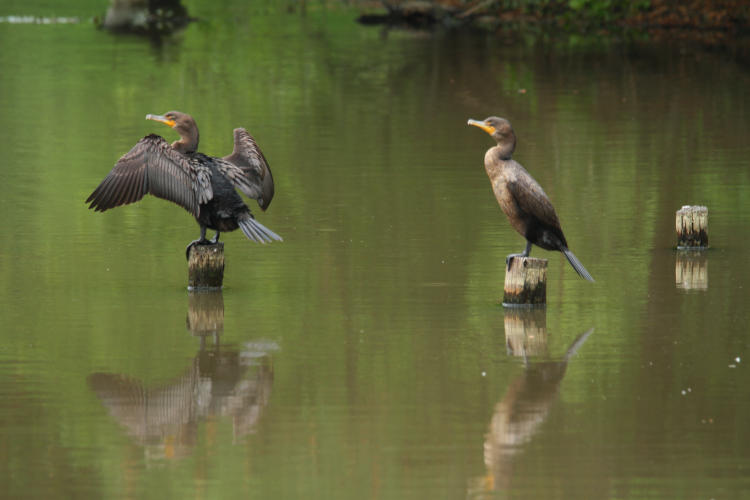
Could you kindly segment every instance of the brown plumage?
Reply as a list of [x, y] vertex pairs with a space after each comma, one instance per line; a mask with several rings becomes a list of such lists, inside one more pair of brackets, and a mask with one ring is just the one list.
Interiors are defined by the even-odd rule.
[[532, 243], [547, 250], [556, 250], [562, 252], [572, 266], [581, 277], [589, 281], [594, 281], [586, 269], [569, 249], [556, 212], [545, 192], [521, 164], [512, 159], [516, 144], [516, 136], [510, 123], [503, 118], [491, 117], [481, 121], [470, 119], [467, 124], [479, 127], [493, 137], [498, 144], [486, 152], [484, 162], [487, 174], [491, 182], [495, 196], [501, 208], [508, 218], [513, 228], [527, 239], [527, 244], [523, 253], [509, 255], [505, 260], [508, 268], [512, 259], [517, 256], [525, 257], [529, 255]]
[[171, 111], [163, 115], [147, 115], [146, 118], [164, 123], [176, 130], [181, 138], [170, 145], [160, 136], [151, 134], [140, 140], [130, 151], [120, 158], [111, 171], [87, 199], [90, 208], [101, 211], [138, 201], [147, 193], [173, 202], [184, 208], [194, 216], [200, 225], [200, 238], [189, 245], [187, 251], [192, 245], [209, 243], [205, 236], [207, 228], [215, 230], [217, 235], [210, 242], [218, 241], [220, 232], [233, 231], [239, 227], [248, 238], [259, 243], [282, 239], [256, 220], [235, 189], [257, 201], [263, 211], [267, 208], [274, 195], [273, 177], [265, 157], [250, 134], [243, 128], [234, 129], [234, 149], [232, 154], [222, 158], [211, 157], [198, 152], [199, 131], [192, 116], [176, 111]]

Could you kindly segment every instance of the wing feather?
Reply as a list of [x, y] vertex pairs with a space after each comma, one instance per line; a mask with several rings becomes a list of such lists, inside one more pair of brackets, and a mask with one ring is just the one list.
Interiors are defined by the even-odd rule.
[[106, 177], [86, 200], [90, 208], [101, 211], [138, 201], [147, 193], [178, 204], [196, 216], [199, 214], [199, 198], [206, 201], [212, 199], [212, 194], [209, 174], [207, 186], [204, 178], [199, 182], [195, 163], [191, 158], [176, 151], [161, 137], [152, 134], [143, 138], [127, 153], [120, 158]]
[[126, 199], [126, 203], [132, 203], [138, 199], [142, 192], [142, 188], [144, 180], [144, 176], [132, 175], [133, 179], [131, 183], [131, 188]]
[[554, 208], [546, 194], [538, 183], [529, 175], [507, 183], [507, 187], [519, 209], [523, 213], [533, 217], [545, 225], [555, 229], [560, 230], [560, 223]]
[[272, 174], [266, 158], [252, 136], [243, 128], [235, 128], [234, 133], [234, 148], [232, 154], [223, 158], [230, 164], [220, 164], [219, 169], [241, 192], [250, 198], [257, 200], [260, 207], [264, 210], [268, 207], [274, 195], [274, 183]]
[[[114, 182], [114, 177], [108, 177], [103, 180], [101, 184], [89, 198], [92, 199], [95, 195], [103, 198], [111, 196], [112, 187]], [[103, 210], [98, 206], [93, 207], [98, 211]]]

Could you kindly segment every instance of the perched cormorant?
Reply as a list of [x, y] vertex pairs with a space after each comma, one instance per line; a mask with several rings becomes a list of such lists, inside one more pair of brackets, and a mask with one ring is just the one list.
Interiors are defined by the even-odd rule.
[[542, 188], [522, 166], [512, 158], [516, 143], [516, 138], [512, 125], [504, 118], [490, 117], [482, 121], [469, 119], [467, 124], [479, 127], [494, 138], [498, 144], [486, 152], [484, 162], [487, 174], [492, 184], [493, 190], [500, 207], [509, 219], [513, 228], [527, 239], [527, 244], [523, 253], [509, 255], [505, 260], [508, 267], [515, 256], [528, 257], [532, 243], [546, 250], [556, 250], [562, 252], [575, 270], [581, 277], [589, 281], [595, 281], [581, 263], [569, 249], [558, 218], [553, 206]]
[[[283, 239], [255, 220], [249, 209], [235, 189], [256, 200], [263, 211], [267, 208], [274, 195], [273, 177], [265, 157], [251, 135], [243, 128], [234, 129], [234, 149], [232, 154], [223, 158], [211, 157], [197, 152], [199, 137], [198, 128], [191, 115], [172, 110], [163, 115], [147, 115], [146, 119], [162, 122], [179, 132], [181, 139], [170, 144], [161, 136], [150, 134], [143, 138], [126, 154], [119, 159], [111, 171], [87, 199], [90, 208], [101, 211], [138, 201], [147, 193], [174, 202], [193, 214], [200, 226], [200, 239], [191, 242], [186, 249], [186, 257], [192, 245], [218, 242], [220, 232], [228, 232], [240, 228], [249, 239], [261, 243]], [[214, 240], [206, 240], [206, 228], [216, 230]]]

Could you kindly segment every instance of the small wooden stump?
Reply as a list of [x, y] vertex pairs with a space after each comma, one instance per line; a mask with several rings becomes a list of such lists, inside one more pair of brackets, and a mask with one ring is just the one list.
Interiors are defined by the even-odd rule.
[[221, 288], [223, 283], [224, 261], [224, 245], [222, 241], [215, 244], [201, 245], [195, 245], [190, 248], [188, 263], [189, 280], [188, 289]]
[[186, 325], [189, 331], [195, 336], [219, 335], [223, 332], [224, 322], [224, 307], [222, 290], [195, 290], [189, 292], [188, 301], [188, 311], [186, 321]]
[[676, 212], [676, 222], [677, 244], [677, 249], [688, 248], [708, 248], [708, 243], [707, 227], [708, 219], [708, 211], [706, 206], [690, 206], [686, 205]]
[[677, 288], [687, 290], [697, 290], [702, 291], [708, 289], [707, 259], [705, 252], [695, 251], [688, 251], [684, 252], [678, 252], [675, 265], [675, 280]]
[[508, 307], [518, 307], [541, 306], [546, 305], [546, 282], [547, 260], [529, 257], [514, 257], [510, 267], [505, 276], [503, 306]]
[[514, 356], [544, 356], [548, 354], [547, 343], [546, 318], [546, 311], [542, 308], [523, 309], [519, 308], [513, 308], [505, 311], [504, 318], [505, 337], [508, 354]]

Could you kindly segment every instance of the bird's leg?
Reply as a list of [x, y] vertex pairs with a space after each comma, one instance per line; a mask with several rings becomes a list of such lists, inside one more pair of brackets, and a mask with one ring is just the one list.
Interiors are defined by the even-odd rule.
[[213, 244], [215, 244], [219, 242], [219, 237], [220, 233], [217, 229], [215, 237], [211, 240], [209, 241]]
[[206, 237], [206, 226], [200, 225], [200, 238], [191, 242], [186, 248], [186, 259], [189, 260], [189, 256], [190, 250], [193, 246], [207, 244], [211, 243]]
[[511, 254], [506, 257], [506, 271], [509, 271], [513, 258], [518, 257], [528, 257], [530, 253], [531, 247], [532, 246], [531, 242], [527, 240], [526, 249], [521, 253], [515, 254]]

